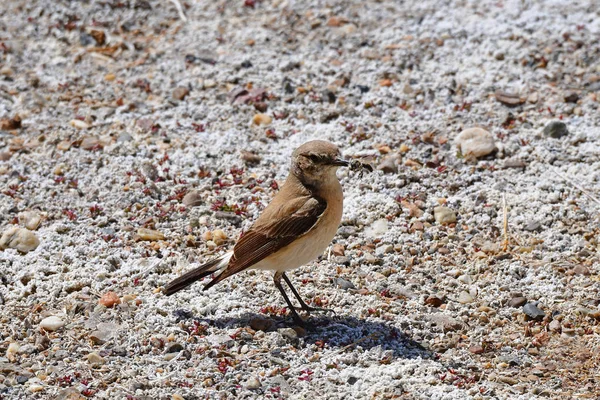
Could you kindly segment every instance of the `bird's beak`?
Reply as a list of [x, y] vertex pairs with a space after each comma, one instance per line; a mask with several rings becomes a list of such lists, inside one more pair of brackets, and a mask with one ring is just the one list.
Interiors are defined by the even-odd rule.
[[335, 158], [330, 164], [330, 165], [337, 166], [348, 166], [350, 165], [349, 162], [340, 158]]

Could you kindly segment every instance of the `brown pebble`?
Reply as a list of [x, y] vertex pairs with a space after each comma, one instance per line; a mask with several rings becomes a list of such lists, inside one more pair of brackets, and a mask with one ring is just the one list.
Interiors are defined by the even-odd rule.
[[89, 34], [93, 37], [97, 44], [97, 45], [101, 46], [105, 44], [106, 40], [106, 35], [104, 31], [100, 30], [90, 30]]
[[172, 97], [177, 100], [184, 100], [187, 95], [189, 94], [189, 90], [188, 88], [183, 86], [179, 86], [173, 90]]
[[0, 119], [0, 130], [11, 130], [20, 129], [22, 126], [21, 119], [19, 115], [16, 115], [12, 118], [4, 118]]
[[474, 345], [469, 348], [469, 352], [473, 353], [474, 354], [482, 354], [484, 351], [483, 347], [480, 345]]
[[165, 240], [165, 237], [163, 233], [158, 231], [145, 228], [139, 228], [137, 232], [137, 235], [140, 240], [149, 241], [154, 241]]
[[332, 247], [332, 254], [336, 256], [344, 256], [345, 254], [345, 249], [343, 245], [339, 244], [334, 244]]
[[444, 300], [438, 296], [432, 295], [425, 300], [425, 304], [435, 307], [440, 307], [444, 302]]
[[57, 149], [62, 151], [66, 151], [70, 149], [71, 145], [71, 142], [67, 140], [62, 140], [64, 141], [59, 142], [57, 146]]
[[254, 105], [255, 109], [260, 112], [263, 113], [267, 111], [268, 107], [267, 103], [263, 102], [255, 102]]
[[577, 265], [570, 270], [569, 273], [571, 275], [582, 275], [586, 276], [590, 275], [590, 271], [589, 268], [584, 265], [580, 265]]
[[410, 226], [409, 231], [410, 232], [412, 233], [416, 231], [422, 231], [424, 230], [424, 226], [422, 222], [418, 221], [416, 221]]
[[253, 330], [258, 331], [266, 331], [272, 327], [273, 325], [273, 321], [269, 319], [263, 318], [255, 318], [251, 320], [250, 321], [250, 326]]
[[244, 150], [242, 150], [240, 154], [240, 158], [244, 161], [249, 164], [255, 164], [259, 163], [262, 159], [263, 158], [254, 153]]
[[272, 121], [272, 117], [266, 114], [261, 113], [259, 114], [254, 115], [252, 121], [254, 125], [269, 125]]
[[115, 292], [110, 291], [106, 293], [102, 295], [102, 296], [99, 300], [99, 304], [100, 304], [108, 308], [112, 308], [116, 305], [121, 303], [121, 301], [119, 297]]

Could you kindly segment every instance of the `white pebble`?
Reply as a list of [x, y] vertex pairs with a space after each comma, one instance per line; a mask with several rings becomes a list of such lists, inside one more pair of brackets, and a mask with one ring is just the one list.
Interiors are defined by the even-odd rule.
[[5, 232], [0, 239], [0, 249], [12, 248], [17, 250], [22, 253], [27, 253], [37, 248], [40, 242], [35, 234], [24, 228], [16, 227], [12, 227]]
[[469, 156], [479, 158], [487, 155], [493, 152], [497, 149], [492, 135], [486, 130], [479, 128], [470, 128], [464, 130], [456, 137], [455, 142], [459, 148], [463, 156]]
[[50, 331], [55, 331], [59, 329], [65, 325], [63, 324], [65, 324], [63, 320], [57, 316], [50, 316], [45, 318], [41, 321], [39, 326], [45, 330]]

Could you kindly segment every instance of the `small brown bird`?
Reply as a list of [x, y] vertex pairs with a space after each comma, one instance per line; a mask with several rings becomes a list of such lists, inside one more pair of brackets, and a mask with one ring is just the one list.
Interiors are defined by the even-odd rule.
[[341, 220], [343, 207], [343, 191], [336, 174], [338, 167], [348, 166], [349, 162], [342, 159], [338, 147], [328, 141], [316, 140], [303, 144], [293, 152], [290, 174], [279, 192], [247, 232], [241, 236], [231, 251], [185, 274], [169, 283], [165, 288], [165, 294], [171, 295], [208, 275], [217, 274], [204, 288], [206, 290], [230, 276], [248, 268], [275, 271], [273, 280], [289, 307], [295, 321], [302, 325], [303, 321], [281, 285], [281, 278], [285, 281], [300, 304], [300, 309], [307, 312], [323, 310], [307, 306], [284, 272], [300, 267], [321, 255], [333, 239]]

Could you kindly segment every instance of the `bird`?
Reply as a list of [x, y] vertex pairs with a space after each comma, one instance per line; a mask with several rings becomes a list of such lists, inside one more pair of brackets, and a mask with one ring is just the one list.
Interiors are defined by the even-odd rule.
[[[240, 236], [232, 250], [188, 272], [168, 283], [164, 289], [164, 293], [169, 296], [210, 275], [214, 278], [203, 287], [205, 291], [227, 278], [242, 271], [250, 269], [273, 271], [273, 282], [283, 297], [295, 322], [301, 325], [305, 323], [296, 310], [301, 310], [310, 315], [310, 311], [328, 311], [307, 305], [293, 285], [286, 272], [297, 268], [308, 263], [324, 253], [334, 237], [340, 224], [343, 210], [343, 190], [336, 173], [339, 167], [346, 167], [352, 164], [342, 158], [339, 148], [331, 142], [322, 140], [314, 140], [305, 143], [295, 149], [292, 155], [289, 175], [280, 190], [247, 231]], [[281, 283], [282, 278], [299, 302], [300, 307], [294, 306]]]

